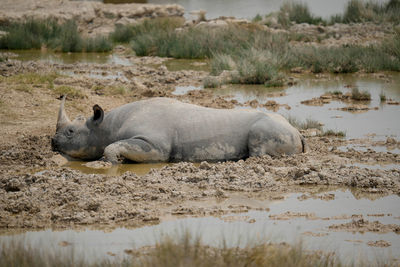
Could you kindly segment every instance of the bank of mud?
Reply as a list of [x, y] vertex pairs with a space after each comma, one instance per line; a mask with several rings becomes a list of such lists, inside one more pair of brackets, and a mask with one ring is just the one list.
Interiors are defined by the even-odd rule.
[[[86, 174], [67, 168], [46, 166], [45, 170], [35, 170], [25, 173], [16, 173], [2, 172], [0, 186], [0, 227], [8, 228], [70, 227], [76, 225], [84, 225], [133, 226], [158, 222], [163, 215], [188, 215], [193, 216], [220, 215], [233, 212], [242, 212], [257, 208], [250, 205], [229, 206], [226, 210], [216, 207], [203, 208], [184, 205], [186, 201], [228, 197], [235, 192], [239, 192], [245, 196], [266, 199], [279, 199], [283, 194], [298, 191], [311, 192], [315, 189], [303, 185], [345, 186], [358, 188], [362, 191], [379, 194], [400, 194], [400, 170], [374, 170], [352, 166], [354, 160], [354, 152], [336, 152], [331, 148], [345, 142], [334, 139], [315, 137], [307, 139], [309, 149], [308, 153], [292, 156], [251, 158], [234, 162], [193, 164], [189, 163], [179, 163], [159, 169], [153, 169], [148, 174], [141, 176], [128, 172], [119, 176], [111, 176], [96, 174]], [[385, 162], [399, 165], [398, 154], [369, 152], [358, 152], [359, 158], [367, 160], [369, 164]], [[38, 164], [51, 161], [50, 152], [43, 154], [50, 146], [36, 152], [43, 158], [37, 160]], [[14, 160], [7, 157], [8, 153], [2, 149], [1, 162]], [[21, 147], [21, 155], [33, 148], [28, 146], [26, 151]], [[31, 159], [27, 156], [26, 166], [31, 165]]]

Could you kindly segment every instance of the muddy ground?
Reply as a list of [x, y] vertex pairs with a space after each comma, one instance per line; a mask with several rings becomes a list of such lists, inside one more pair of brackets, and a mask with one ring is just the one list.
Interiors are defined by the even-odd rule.
[[251, 205], [233, 205], [226, 207], [204, 207], [194, 206], [188, 201], [227, 197], [238, 192], [244, 196], [265, 199], [278, 199], [288, 192], [303, 192], [307, 195], [320, 192], [322, 186], [355, 187], [360, 192], [374, 193], [378, 196], [390, 194], [400, 194], [400, 169], [384, 170], [358, 167], [353, 163], [378, 164], [400, 164], [399, 154], [387, 152], [344, 150], [336, 148], [349, 144], [362, 144], [372, 147], [376, 145], [399, 149], [400, 142], [392, 138], [379, 142], [368, 139], [348, 140], [342, 138], [313, 136], [313, 131], [304, 132], [307, 144], [307, 153], [291, 156], [251, 158], [234, 162], [212, 163], [179, 163], [152, 170], [148, 174], [141, 176], [128, 172], [120, 176], [110, 176], [98, 174], [86, 174], [61, 166], [66, 160], [50, 150], [50, 138], [54, 134], [60, 94], [64, 92], [70, 92], [66, 107], [70, 118], [79, 115], [90, 116], [92, 105], [99, 104], [107, 111], [122, 104], [151, 97], [171, 97], [192, 103], [214, 108], [234, 108], [238, 103], [228, 98], [213, 95], [212, 90], [190, 91], [184, 95], [177, 96], [172, 93], [176, 85], [200, 85], [207, 72], [185, 70], [172, 72], [160, 63], [166, 59], [154, 58], [139, 58], [127, 56], [123, 48], [119, 48], [120, 56], [132, 62], [131, 66], [112, 64], [64, 64], [35, 61], [17, 61], [12, 59], [0, 63], [0, 159], [0, 228], [41, 228], [52, 227], [61, 228], [83, 225], [115, 227], [120, 226], [135, 226], [159, 222], [162, 217], [170, 215], [189, 216], [221, 215], [232, 212], [240, 212], [258, 208]]

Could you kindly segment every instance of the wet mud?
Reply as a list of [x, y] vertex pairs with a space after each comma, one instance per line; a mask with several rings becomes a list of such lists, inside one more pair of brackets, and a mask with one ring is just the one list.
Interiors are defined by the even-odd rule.
[[[209, 198], [226, 199], [236, 192], [250, 198], [280, 199], [287, 192], [303, 192], [302, 198], [307, 199], [314, 189], [309, 185], [353, 187], [377, 195], [400, 194], [400, 158], [398, 153], [392, 153], [390, 149], [399, 149], [398, 137], [389, 137], [384, 140], [377, 140], [368, 137], [352, 139], [306, 135], [307, 153], [290, 156], [251, 158], [234, 162], [206, 163], [195, 164], [187, 162], [149, 167], [141, 172], [127, 167], [118, 169], [96, 163], [78, 163], [68, 162], [50, 149], [50, 138], [54, 134], [60, 95], [66, 88], [75, 94], [70, 94], [66, 106], [71, 117], [91, 114], [91, 107], [95, 104], [101, 105], [106, 111], [129, 102], [152, 97], [170, 97], [207, 107], [222, 108], [262, 108], [259, 103], [269, 103], [274, 107], [275, 99], [288, 97], [282, 90], [268, 93], [261, 99], [253, 102], [239, 101], [227, 94], [221, 94], [213, 90], [199, 88], [208, 72], [192, 70], [169, 70], [160, 58], [139, 58], [120, 55], [131, 64], [65, 63], [46, 61], [20, 61], [13, 59], [0, 63], [1, 78], [0, 83], [0, 120], [1, 124], [0, 157], [0, 227], [5, 229], [14, 228], [38, 228], [57, 227], [66, 228], [78, 225], [136, 226], [157, 223], [165, 216], [195, 216], [220, 215], [258, 209], [256, 205], [230, 205], [226, 207], [199, 207], [194, 202]], [[196, 90], [186, 90], [181, 94], [173, 94], [176, 87], [190, 86]], [[353, 145], [360, 145], [371, 149], [353, 150]], [[368, 168], [364, 166], [383, 165], [391, 168]], [[329, 199], [335, 196], [326, 195], [321, 198]], [[374, 151], [373, 147], [385, 147]], [[188, 206], [187, 201], [194, 201]]]

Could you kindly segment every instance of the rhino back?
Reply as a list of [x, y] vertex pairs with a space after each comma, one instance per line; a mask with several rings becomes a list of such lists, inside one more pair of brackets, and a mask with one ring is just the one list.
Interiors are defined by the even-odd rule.
[[142, 136], [170, 150], [170, 161], [188, 160], [195, 161], [206, 159], [211, 157], [215, 160], [230, 159], [238, 159], [247, 156], [248, 152], [247, 146], [248, 130], [253, 123], [262, 117], [266, 117], [265, 113], [249, 110], [228, 110], [207, 108], [180, 102], [172, 99], [162, 98], [157, 98], [131, 103], [120, 107], [106, 114], [105, 121], [111, 129], [110, 133], [113, 137], [114, 141], [130, 138], [134, 136]]

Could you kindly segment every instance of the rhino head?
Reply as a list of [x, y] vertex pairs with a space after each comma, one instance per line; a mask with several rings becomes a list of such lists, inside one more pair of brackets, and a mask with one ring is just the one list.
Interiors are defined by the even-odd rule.
[[82, 117], [79, 117], [72, 121], [68, 117], [65, 111], [65, 96], [63, 96], [59, 110], [55, 136], [52, 138], [51, 143], [53, 151], [59, 152], [65, 156], [76, 159], [88, 160], [97, 159], [102, 156], [104, 148], [101, 144], [102, 142], [100, 126], [103, 120], [104, 112], [102, 108], [97, 105], [93, 106], [94, 115], [86, 120]]

